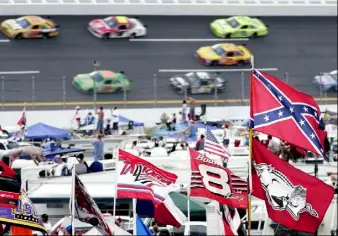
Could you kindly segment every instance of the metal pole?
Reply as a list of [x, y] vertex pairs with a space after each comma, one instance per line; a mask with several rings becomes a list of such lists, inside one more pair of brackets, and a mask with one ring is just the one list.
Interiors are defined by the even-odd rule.
[[155, 73], [154, 75], [154, 106], [156, 109], [157, 105], [157, 78]]
[[5, 78], [3, 75], [1, 78], [1, 83], [2, 97], [2, 109], [4, 112], [5, 108]]
[[35, 109], [35, 78], [33, 75], [32, 80], [32, 95], [33, 109]]
[[[96, 87], [96, 81], [94, 76], [93, 85], [93, 102], [94, 110], [96, 111], [97, 94]], [[100, 62], [96, 60], [94, 60], [93, 63], [94, 68], [94, 72], [96, 75], [97, 67], [101, 66], [100, 65]]]
[[289, 76], [288, 72], [285, 72], [284, 75], [285, 83], [288, 83], [289, 81]]
[[324, 73], [320, 72], [320, 87], [319, 85], [320, 91], [320, 98], [321, 104], [323, 104], [323, 100], [322, 95], [323, 91], [322, 90], [322, 78], [323, 74]]
[[126, 81], [124, 81], [123, 89], [124, 89], [123, 93], [124, 107], [125, 108], [126, 108], [127, 94], [126, 85]]
[[184, 100], [187, 100], [187, 85], [184, 85]]
[[217, 76], [215, 76], [214, 85], [215, 83], [214, 96], [214, 106], [217, 107], [218, 92], [218, 87], [216, 86], [217, 84]]
[[63, 95], [63, 108], [67, 107], [66, 106], [66, 78], [64, 75], [62, 78]]
[[245, 77], [244, 72], [241, 72], [241, 95], [242, 103], [244, 103], [245, 95], [245, 90], [244, 86], [245, 80], [244, 81]]

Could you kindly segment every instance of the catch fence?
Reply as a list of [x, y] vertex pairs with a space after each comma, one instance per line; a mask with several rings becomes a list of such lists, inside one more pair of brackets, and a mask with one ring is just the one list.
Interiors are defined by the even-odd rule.
[[[132, 78], [132, 86], [130, 92], [122, 88], [120, 92], [109, 94], [92, 94], [84, 93], [74, 88], [72, 84], [73, 78], [68, 76], [52, 76], [46, 77], [39, 74], [33, 75], [0, 75], [0, 106], [3, 111], [10, 110], [20, 110], [26, 104], [27, 109], [32, 110], [51, 109], [72, 109], [79, 104], [82, 107], [91, 108], [99, 106], [111, 107], [115, 106], [127, 108], [144, 107], [160, 107], [179, 106], [183, 100], [192, 97], [199, 103], [204, 103], [210, 106], [241, 105], [249, 105], [249, 87], [250, 85], [249, 72], [245, 71], [227, 71], [220, 74], [226, 81], [223, 91], [214, 90], [209, 94], [190, 94], [188, 88], [183, 89], [179, 92], [173, 89], [169, 83], [169, 78], [175, 75], [184, 73], [159, 72], [146, 78]], [[337, 92], [326, 92], [313, 84], [312, 78], [304, 79], [307, 76], [278, 71], [271, 73], [286, 82], [304, 92], [310, 94], [316, 98], [319, 104], [323, 105], [337, 101]]]

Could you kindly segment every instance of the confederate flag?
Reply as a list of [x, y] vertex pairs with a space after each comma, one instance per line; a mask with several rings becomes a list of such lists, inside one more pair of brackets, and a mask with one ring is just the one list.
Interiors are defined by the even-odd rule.
[[294, 230], [314, 233], [318, 228], [321, 223], [332, 200], [334, 195], [334, 189], [320, 180], [294, 167], [281, 159], [266, 148], [257, 140], [253, 138], [253, 151], [252, 156], [253, 160], [252, 185], [253, 195], [265, 201], [266, 206], [269, 217], [275, 222], [279, 224]]
[[325, 155], [324, 144], [325, 132], [318, 127], [325, 127], [320, 110], [313, 97], [297, 90], [289, 85], [266, 73], [253, 69], [251, 73], [250, 113], [251, 119], [251, 127], [257, 131], [277, 137], [297, 146], [321, 155], [328, 161], [328, 157]]

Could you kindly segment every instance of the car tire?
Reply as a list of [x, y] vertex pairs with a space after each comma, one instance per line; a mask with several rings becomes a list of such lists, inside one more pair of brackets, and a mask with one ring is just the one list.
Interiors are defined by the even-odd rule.
[[42, 35], [42, 38], [45, 39], [49, 38], [49, 34], [46, 34], [46, 33]]
[[124, 93], [124, 92], [123, 88], [118, 88], [114, 91], [117, 93]]
[[209, 64], [209, 66], [217, 66], [217, 61], [211, 61]]
[[87, 93], [91, 93], [89, 94], [93, 93], [93, 89], [89, 89], [88, 91], [87, 89]]
[[133, 33], [129, 36], [131, 39], [136, 38], [136, 35], [137, 34]]
[[231, 34], [229, 33], [227, 34], [225, 34], [223, 38], [225, 38], [226, 39], [231, 37]]
[[252, 36], [254, 38], [258, 37], [258, 35], [256, 31]]
[[107, 33], [103, 35], [102, 38], [105, 39], [109, 39], [110, 35], [111, 34]]
[[24, 34], [20, 33], [16, 35], [15, 38], [16, 39], [23, 39], [23, 35]]
[[245, 65], [244, 61], [238, 61], [237, 65]]

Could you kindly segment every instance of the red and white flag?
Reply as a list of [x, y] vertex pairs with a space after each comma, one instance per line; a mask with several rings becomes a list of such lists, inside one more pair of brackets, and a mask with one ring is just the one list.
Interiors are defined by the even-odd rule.
[[276, 223], [294, 230], [314, 233], [318, 228], [321, 223], [332, 200], [334, 195], [334, 188], [326, 184], [319, 179], [309, 175], [286, 162], [271, 152], [262, 144], [257, 140], [253, 138], [253, 149], [252, 194], [257, 197], [265, 201], [267, 211], [270, 218]]
[[100, 210], [93, 199], [90, 195], [81, 181], [76, 174], [73, 174], [75, 179], [73, 188], [75, 188], [75, 196], [71, 197], [69, 206], [71, 210], [74, 203], [75, 211], [75, 217], [81, 221], [92, 225], [98, 229], [105, 235], [113, 235]]
[[237, 236], [238, 234], [238, 230], [241, 225], [241, 221], [240, 216], [236, 208], [232, 212], [227, 205], [221, 205], [222, 216], [223, 220], [224, 228], [225, 235], [230, 236]]
[[121, 149], [119, 151], [119, 158], [116, 169], [118, 174], [117, 185], [117, 198], [132, 198], [146, 200], [150, 200], [153, 202], [155, 209], [154, 217], [157, 222], [178, 227], [186, 221], [186, 217], [175, 205], [169, 195], [169, 193], [177, 179], [176, 175], [161, 169], [143, 159], [133, 155]]
[[219, 156], [225, 164], [226, 162], [227, 164], [229, 157], [230, 159], [231, 154], [229, 150], [221, 144], [219, 144], [216, 138], [209, 129], [206, 129], [204, 151], [213, 155]]
[[25, 127], [26, 125], [26, 107], [24, 107], [23, 110], [21, 118], [20, 118], [17, 123], [20, 127], [21, 126]]
[[193, 196], [212, 199], [217, 201], [222, 204], [225, 204], [232, 207], [246, 209], [248, 204], [248, 186], [246, 181], [235, 175], [227, 168], [225, 168], [216, 163], [212, 160], [198, 152], [193, 149], [189, 148], [191, 167], [191, 176], [190, 195]]

